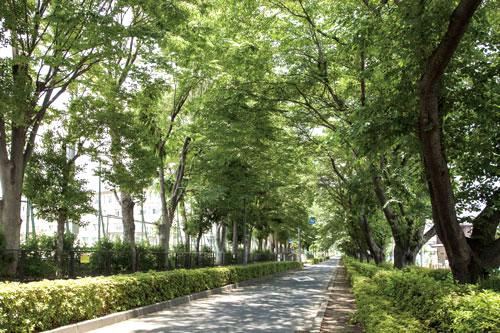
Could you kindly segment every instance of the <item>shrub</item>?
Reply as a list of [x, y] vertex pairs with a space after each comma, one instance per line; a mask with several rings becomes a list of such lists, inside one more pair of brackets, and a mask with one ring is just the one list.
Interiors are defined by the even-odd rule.
[[252, 257], [254, 261], [258, 262], [265, 261], [271, 261], [275, 260], [276, 255], [271, 251], [269, 250], [265, 250], [259, 251], [257, 250], [252, 252], [251, 257]]
[[94, 318], [111, 313], [168, 300], [181, 296], [196, 292], [292, 269], [300, 268], [299, 262], [267, 262], [241, 266], [233, 266], [206, 268], [187, 270], [182, 269], [163, 272], [140, 273], [103, 277], [33, 282], [24, 284], [20, 283], [0, 283], [0, 332], [29, 332], [46, 330], [80, 321]]
[[460, 295], [452, 294], [447, 297], [445, 303], [445, 307], [449, 320], [449, 327], [452, 332], [498, 332], [500, 329], [500, 294], [493, 291], [486, 290], [484, 291], [475, 291], [466, 295]]
[[493, 273], [486, 279], [481, 281], [479, 286], [483, 289], [490, 289], [495, 291], [500, 292], [500, 273]]
[[500, 326], [500, 320], [498, 316], [500, 312], [500, 295], [492, 291], [480, 291], [476, 285], [459, 285], [454, 283], [448, 270], [432, 270], [415, 267], [406, 268], [402, 270], [388, 269], [368, 263], [362, 263], [350, 258], [344, 258], [344, 262], [351, 280], [358, 308], [356, 317], [364, 326], [367, 333], [405, 332], [492, 332]]
[[329, 259], [329, 257], [325, 257], [327, 256], [323, 257], [320, 257], [312, 258], [312, 264], [317, 264]]

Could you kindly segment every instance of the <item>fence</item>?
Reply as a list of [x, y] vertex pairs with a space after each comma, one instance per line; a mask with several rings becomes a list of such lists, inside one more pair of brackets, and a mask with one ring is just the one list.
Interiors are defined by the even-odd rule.
[[[91, 276], [121, 274], [137, 272], [144, 272], [152, 270], [159, 271], [183, 268], [188, 269], [214, 266], [216, 262], [214, 252], [169, 252], [167, 262], [165, 253], [161, 251], [154, 251], [137, 248], [134, 254], [129, 250], [118, 251], [114, 250], [106, 250], [84, 249], [67, 251], [63, 252], [62, 266], [59, 268], [54, 250], [4, 250], [4, 257], [17, 258], [18, 265], [15, 276], [0, 277], [0, 280], [32, 281], [42, 279], [71, 278]], [[248, 263], [264, 261], [291, 261], [295, 259], [295, 255], [283, 253], [279, 254], [255, 252], [249, 255]], [[241, 264], [244, 260], [240, 254], [234, 258], [229, 252], [224, 258], [223, 265]], [[135, 256], [135, 260], [131, 260], [133, 255]]]

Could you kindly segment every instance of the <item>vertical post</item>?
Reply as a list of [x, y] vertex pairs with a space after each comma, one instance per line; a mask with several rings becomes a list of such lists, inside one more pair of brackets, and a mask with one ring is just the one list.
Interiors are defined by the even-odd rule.
[[299, 262], [302, 262], [301, 258], [302, 252], [301, 245], [302, 247], [301, 240], [301, 229], [302, 228], [298, 227], [298, 250]]
[[26, 201], [26, 221], [25, 219], [26, 227], [26, 232], [25, 239], [28, 240], [29, 236], [29, 231], [30, 217], [29, 200], [28, 198]]
[[99, 166], [98, 183], [98, 229], [98, 240], [102, 239], [101, 238], [101, 224], [103, 221], [102, 209], [101, 194], [101, 162], [99, 162]]
[[147, 241], [146, 229], [145, 225], [144, 208], [144, 201], [141, 201], [141, 220], [142, 224], [141, 228], [142, 234], [142, 241], [146, 240], [145, 239], [145, 237]]
[[35, 222], [34, 215], [33, 207], [30, 203], [29, 209], [31, 217], [32, 231], [32, 235], [35, 236], [36, 236]]

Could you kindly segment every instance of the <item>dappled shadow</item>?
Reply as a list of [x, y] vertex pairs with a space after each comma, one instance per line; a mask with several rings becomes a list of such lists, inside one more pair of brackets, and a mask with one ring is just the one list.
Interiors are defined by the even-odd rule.
[[140, 318], [134, 319], [97, 330], [95, 333], [114, 332], [144, 333], [151, 332], [291, 332], [304, 326], [315, 316], [327, 286], [336, 262], [332, 261], [312, 266], [292, 274], [220, 294], [162, 311]]

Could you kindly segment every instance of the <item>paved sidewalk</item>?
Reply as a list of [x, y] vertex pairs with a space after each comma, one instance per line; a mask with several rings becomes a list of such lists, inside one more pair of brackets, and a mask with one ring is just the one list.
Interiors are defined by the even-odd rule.
[[287, 332], [300, 331], [312, 324], [313, 318], [316, 314], [327, 289], [330, 280], [336, 268], [337, 260], [330, 260], [323, 263], [307, 267], [303, 270], [255, 284], [194, 301], [188, 304], [172, 308], [143, 317], [133, 319], [98, 329], [91, 332], [98, 333], [197, 332]]
[[355, 299], [348, 281], [345, 268], [341, 264], [336, 270], [333, 282], [328, 288], [330, 296], [324, 316], [321, 326], [320, 333], [359, 333], [363, 332], [362, 328], [358, 325], [355, 325], [350, 322], [351, 318], [354, 313], [356, 308]]

